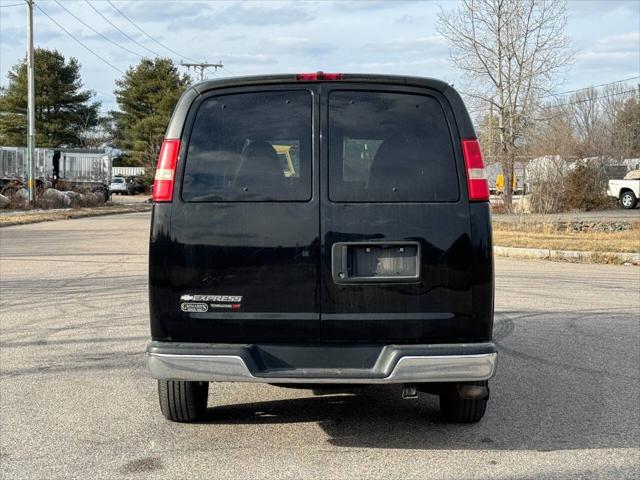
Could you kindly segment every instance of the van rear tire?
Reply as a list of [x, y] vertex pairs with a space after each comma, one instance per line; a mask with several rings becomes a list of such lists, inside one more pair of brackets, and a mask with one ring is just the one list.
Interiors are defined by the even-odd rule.
[[179, 381], [165, 380], [158, 380], [158, 393], [161, 412], [169, 420], [175, 422], [194, 422], [203, 417], [207, 407], [208, 391], [208, 382]]
[[[483, 417], [486, 411], [488, 399], [464, 399], [450, 391], [440, 393], [439, 397], [440, 411], [445, 420], [452, 423], [474, 423], [480, 421]], [[471, 385], [478, 385], [485, 386], [489, 383], [485, 381], [483, 382], [470, 382]]]

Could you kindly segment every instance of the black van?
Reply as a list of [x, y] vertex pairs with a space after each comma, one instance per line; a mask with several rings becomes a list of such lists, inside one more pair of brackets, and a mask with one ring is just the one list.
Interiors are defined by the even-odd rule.
[[497, 352], [492, 339], [494, 282], [488, 186], [481, 154], [470, 118], [458, 93], [447, 83], [423, 77], [317, 73], [248, 77], [203, 82], [189, 88], [177, 104], [160, 153], [155, 182], [149, 265], [151, 341], [147, 349], [147, 364], [152, 377], [157, 379], [161, 411], [170, 421], [195, 421], [206, 411], [209, 382], [261, 382], [278, 385], [318, 388], [338, 384], [401, 384], [404, 397], [415, 397], [417, 391], [440, 395], [441, 412], [448, 421], [473, 422], [483, 418], [489, 393], [487, 381], [495, 373]]

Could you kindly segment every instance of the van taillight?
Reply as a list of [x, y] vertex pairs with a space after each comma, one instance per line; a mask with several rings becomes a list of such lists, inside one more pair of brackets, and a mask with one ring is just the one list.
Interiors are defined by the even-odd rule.
[[297, 80], [302, 81], [311, 81], [330, 80], [328, 81], [335, 80], [343, 80], [343, 74], [339, 73], [327, 73], [320, 71], [313, 73], [300, 73], [296, 75]]
[[176, 168], [180, 145], [180, 140], [174, 139], [165, 139], [162, 144], [158, 159], [153, 189], [152, 197], [155, 202], [171, 202], [173, 197], [173, 192]]
[[467, 179], [469, 198], [470, 201], [488, 201], [490, 196], [488, 183], [487, 179], [482, 155], [479, 143], [476, 139], [463, 139], [461, 143], [467, 172]]

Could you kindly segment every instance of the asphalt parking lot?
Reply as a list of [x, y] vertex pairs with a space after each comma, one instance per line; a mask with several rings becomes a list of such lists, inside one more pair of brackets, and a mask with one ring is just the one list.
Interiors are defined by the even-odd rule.
[[279, 388], [266, 385], [218, 384], [211, 387], [207, 422], [191, 426], [166, 422], [159, 412], [154, 382], [146, 375], [143, 352], [148, 338], [146, 285], [148, 212], [52, 222], [0, 229], [0, 479], [83, 478], [332, 478], [640, 478], [640, 268], [496, 259], [496, 340], [499, 346], [499, 364], [486, 417], [477, 425], [447, 425], [439, 419], [436, 397], [422, 396], [417, 400], [402, 400], [399, 387], [375, 387], [316, 395], [312, 391]]

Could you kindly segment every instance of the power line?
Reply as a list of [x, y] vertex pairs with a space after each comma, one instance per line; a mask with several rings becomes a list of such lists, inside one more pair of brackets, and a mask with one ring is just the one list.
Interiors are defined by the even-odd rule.
[[612, 93], [604, 95], [600, 95], [596, 98], [590, 98], [578, 100], [573, 101], [560, 104], [550, 104], [549, 107], [552, 108], [573, 105], [581, 103], [586, 103], [586, 102], [598, 100], [604, 98], [608, 98], [630, 93], [634, 93], [638, 90], [634, 89], [624, 91]]
[[24, 6], [25, 4], [24, 2], [22, 3], [6, 4], [0, 5], [0, 8], [10, 7], [19, 6]]
[[182, 58], [186, 58], [188, 60], [197, 61], [192, 58], [187, 57], [173, 50], [162, 43], [153, 37], [141, 28], [124, 13], [113, 4], [111, 0], [107, 0], [108, 4], [113, 8], [121, 15], [132, 25], [139, 31], [145, 35], [150, 39], [165, 49]]
[[[606, 94], [599, 94], [596, 99], [608, 98], [630, 93], [637, 92], [637, 89], [631, 89], [620, 92], [614, 92]], [[565, 103], [557, 104], [548, 104], [547, 107], [556, 107], [567, 106], [576, 104], [583, 103], [594, 100], [589, 98], [590, 99], [585, 99], [570, 101]], [[572, 91], [573, 92], [589, 89], [621, 82], [632, 80], [635, 78], [640, 78], [640, 77], [634, 77], [626, 80], [622, 80], [615, 82], [611, 82], [606, 84], [596, 85], [592, 87], [586, 87]], [[486, 112], [486, 107], [476, 107], [474, 108], [469, 108], [468, 111], [475, 113], [482, 113]], [[543, 96], [539, 98], [548, 98], [548, 96]]]
[[127, 52], [137, 56], [144, 59], [144, 56], [121, 45], [105, 36], [105, 35], [96, 30], [88, 24], [67, 9], [57, 0], [55, 0], [55, 3], [69, 14], [74, 18], [93, 32], [98, 35], [105, 40]]
[[596, 88], [626, 82], [640, 78], [640, 76], [635, 76], [627, 79], [619, 80], [611, 82], [595, 85], [590, 86], [558, 93], [544, 95], [540, 98], [556, 97], [566, 95], [566, 94], [578, 92], [583, 90], [587, 90], [591, 88]]
[[[551, 109], [559, 107], [568, 106], [584, 103], [592, 101], [597, 101], [603, 98], [608, 98], [630, 93], [635, 93], [637, 92], [636, 88], [631, 90], [628, 90], [609, 94], [600, 96], [595, 98], [589, 98], [578, 100], [573, 101], [561, 104], [550, 104], [546, 105], [546, 108], [551, 108]], [[536, 121], [548, 121], [557, 118], [563, 114], [556, 114], [545, 117], [539, 118], [535, 118]]]
[[136, 44], [142, 48], [146, 50], [156, 57], [162, 57], [162, 55], [150, 49], [130, 36], [110, 20], [104, 15], [94, 6], [89, 2], [91, 1], [86, 0], [86, 3], [99, 15], [114, 28], [118, 31], [125, 37], [132, 42]]
[[61, 25], [54, 19], [41, 7], [37, 4], [34, 3], [34, 6], [39, 10], [63, 31], [92, 54], [115, 70], [123, 74], [125, 72], [115, 66], [90, 48], [71, 33]]
[[231, 71], [225, 66], [224, 66], [221, 68], [229, 73], [229, 74], [234, 75], [235, 75], [235, 73]]

